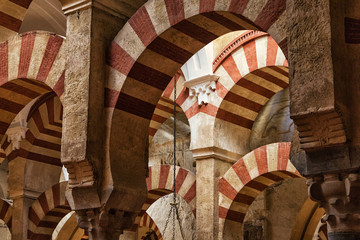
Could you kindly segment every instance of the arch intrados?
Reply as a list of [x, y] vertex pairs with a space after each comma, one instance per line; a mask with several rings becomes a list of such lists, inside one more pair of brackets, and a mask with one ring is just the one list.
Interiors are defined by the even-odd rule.
[[[278, 92], [288, 87], [288, 68], [284, 66], [266, 66], [250, 72], [234, 81], [234, 85], [229, 90], [225, 88], [219, 82], [218, 86], [222, 101], [216, 113], [215, 118], [224, 120], [241, 126], [250, 130], [251, 130], [256, 117], [265, 104]], [[228, 110], [227, 104], [228, 102], [239, 106], [239, 114], [237, 114], [232, 110]], [[276, 74], [282, 76], [281, 78], [275, 77]], [[236, 114], [238, 117], [231, 117]], [[246, 112], [242, 110], [240, 110], [245, 108]], [[232, 122], [232, 118], [236, 119]], [[227, 112], [230, 115], [226, 115]], [[287, 80], [283, 79], [287, 78]]]

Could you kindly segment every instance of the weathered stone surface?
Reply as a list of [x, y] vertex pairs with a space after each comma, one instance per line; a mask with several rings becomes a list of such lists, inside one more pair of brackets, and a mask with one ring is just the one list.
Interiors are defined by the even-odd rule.
[[294, 0], [287, 2], [288, 20], [289, 73], [290, 83], [291, 115], [298, 128], [301, 148], [307, 150], [340, 144], [344, 144], [347, 140], [346, 131], [346, 119], [341, 114], [347, 112], [346, 100], [344, 82], [346, 78], [342, 73], [344, 73], [344, 69], [339, 62], [344, 61], [343, 52], [339, 51], [340, 46], [344, 47], [343, 34], [343, 26], [339, 26], [343, 18], [343, 4], [332, 1], [324, 0], [311, 1], [307, 2]]
[[218, 180], [228, 169], [232, 165], [228, 162], [226, 162], [215, 157], [209, 157], [205, 159], [201, 159], [201, 156], [197, 156], [200, 158], [196, 160], [197, 173], [196, 178], [196, 191], [197, 195], [196, 202], [197, 209], [196, 210], [196, 234], [197, 240], [214, 240], [218, 239], [219, 229], [219, 225], [218, 223], [219, 219], [218, 184]]

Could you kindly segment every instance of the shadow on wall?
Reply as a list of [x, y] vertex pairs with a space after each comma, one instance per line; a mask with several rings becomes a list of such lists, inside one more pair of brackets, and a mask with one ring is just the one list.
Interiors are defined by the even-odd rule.
[[257, 148], [271, 143], [282, 142], [291, 142], [294, 129], [294, 124], [290, 117], [290, 113], [289, 88], [280, 91], [273, 96], [265, 105], [259, 113], [253, 125], [250, 137], [249, 143], [251, 151]]

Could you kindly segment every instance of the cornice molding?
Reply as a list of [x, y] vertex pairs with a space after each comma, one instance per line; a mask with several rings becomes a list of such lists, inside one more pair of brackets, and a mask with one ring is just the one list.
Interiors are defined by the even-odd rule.
[[104, 0], [59, 0], [62, 4], [62, 11], [63, 9], [65, 15], [67, 15], [75, 13], [79, 11], [85, 10], [90, 8], [93, 7], [97, 8], [109, 13], [122, 19], [128, 19], [126, 16], [121, 13], [121, 10], [118, 5], [116, 1]]
[[236, 153], [223, 149], [214, 146], [212, 147], [206, 147], [202, 148], [192, 149], [191, 150], [193, 154], [193, 158], [197, 161], [204, 160], [211, 158], [213, 158], [227, 162], [232, 163], [234, 163], [241, 159], [242, 155], [237, 153]]

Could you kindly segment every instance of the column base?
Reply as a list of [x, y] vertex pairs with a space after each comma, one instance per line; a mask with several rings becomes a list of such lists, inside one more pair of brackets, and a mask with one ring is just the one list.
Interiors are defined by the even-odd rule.
[[328, 239], [331, 240], [360, 240], [360, 233], [346, 232], [331, 232], [329, 233], [328, 234]]

